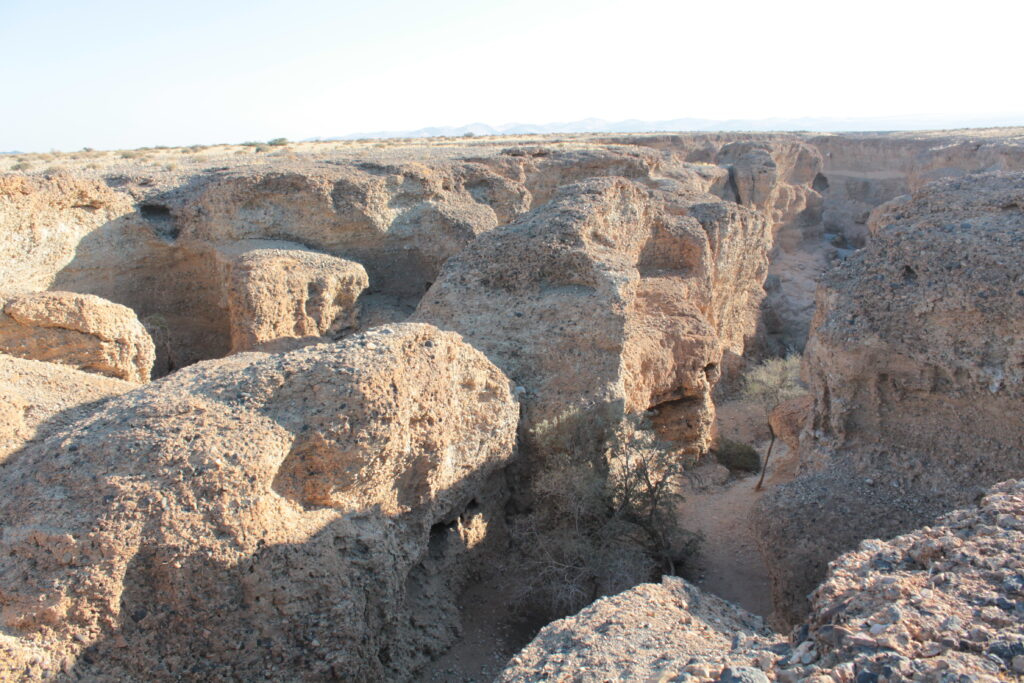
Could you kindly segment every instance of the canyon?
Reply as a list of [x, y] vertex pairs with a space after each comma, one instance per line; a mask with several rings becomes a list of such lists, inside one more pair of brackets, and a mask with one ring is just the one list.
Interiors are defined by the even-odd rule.
[[[1021, 555], [1024, 346], [1024, 130], [997, 129], [918, 133], [723, 133], [546, 135], [368, 142], [291, 143], [269, 152], [241, 146], [68, 156], [56, 168], [19, 173], [0, 155], [0, 521], [0, 669], [9, 680], [87, 679], [642, 680], [985, 680], [1024, 675], [1024, 559]], [[777, 408], [765, 423], [739, 396], [748, 372], [763, 360], [800, 354], [806, 394]], [[764, 490], [714, 456], [737, 437], [762, 449], [768, 434], [780, 441]], [[473, 664], [468, 626], [513, 632], [492, 647], [501, 667]], [[742, 590], [730, 585], [733, 547], [759, 580]], [[715, 511], [691, 529], [679, 496]], [[716, 585], [739, 595], [762, 591], [740, 606], [707, 592]], [[474, 602], [500, 614], [482, 627]]]

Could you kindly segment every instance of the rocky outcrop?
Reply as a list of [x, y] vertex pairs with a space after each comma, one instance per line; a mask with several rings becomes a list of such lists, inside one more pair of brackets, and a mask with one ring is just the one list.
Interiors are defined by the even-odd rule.
[[241, 354], [193, 366], [110, 401], [92, 415], [27, 447], [0, 472], [5, 495], [0, 500], [3, 637], [0, 641], [0, 668], [5, 678], [45, 679], [62, 672], [88, 679], [145, 679], [291, 677], [391, 680], [407, 678], [428, 658], [447, 647], [459, 630], [453, 600], [470, 559], [488, 548], [488, 528], [503, 503], [500, 481], [491, 477], [512, 458], [518, 409], [508, 381], [500, 371], [456, 335], [424, 325], [397, 325], [281, 355]]
[[1013, 480], [992, 488], [977, 507], [951, 512], [928, 526], [890, 541], [867, 540], [831, 564], [827, 580], [813, 592], [810, 618], [793, 630], [790, 641], [763, 628], [760, 619], [678, 578], [665, 577], [661, 585], [646, 584], [594, 603], [575, 616], [553, 622], [509, 662], [499, 681], [576, 680], [714, 681], [718, 683], [783, 681], [972, 680], [982, 681], [1017, 680], [1024, 672], [1024, 577], [1021, 572], [1024, 537], [1024, 484]]
[[126, 392], [136, 387], [131, 383], [81, 371], [57, 364], [17, 358], [0, 353], [0, 463], [4, 462], [29, 442], [41, 439], [53, 432], [70, 424], [99, 408], [106, 399]]
[[368, 278], [361, 264], [284, 243], [261, 244], [247, 241], [232, 245], [223, 256], [227, 259], [226, 292], [231, 328], [232, 352], [259, 349], [270, 350], [289, 341], [323, 337], [329, 333], [335, 336], [358, 325], [358, 308], [355, 302], [368, 284]]
[[68, 173], [58, 173], [45, 176], [28, 176], [20, 174], [0, 175], [0, 260], [0, 292], [26, 292], [47, 289], [53, 286], [56, 274], [74, 259], [81, 240], [114, 218], [131, 210], [130, 198], [111, 189], [103, 182]]
[[[607, 414], [610, 419], [656, 407], [665, 418], [666, 434], [687, 453], [707, 450], [713, 411], [709, 393], [718, 376], [723, 337], [734, 343], [751, 331], [756, 315], [756, 281], [765, 271], [769, 239], [766, 221], [736, 206], [719, 208], [712, 198], [687, 206], [662, 200], [659, 195], [624, 179], [600, 179], [564, 188], [550, 203], [513, 224], [482, 236], [446, 264], [441, 276], [421, 302], [414, 318], [461, 332], [522, 387], [525, 429], [545, 431], [589, 413]], [[718, 283], [731, 283], [734, 296], [723, 306]]]
[[0, 301], [0, 352], [23, 358], [62, 363], [87, 371], [135, 382], [148, 382], [155, 358], [154, 343], [131, 309], [91, 295], [50, 291], [4, 297]]
[[744, 672], [756, 678], [736, 678], [727, 680], [768, 681], [760, 667], [770, 670], [778, 656], [768, 649], [782, 640], [764, 628], [762, 619], [701, 590], [683, 579], [665, 576], [660, 584], [643, 584], [617, 595], [600, 599], [577, 614], [546, 625], [530, 644], [512, 658], [498, 680], [502, 683], [525, 683], [544, 680], [572, 680], [581, 683], [602, 683], [609, 680], [636, 681], [716, 680], [724, 668], [731, 668], [737, 676]]
[[769, 415], [769, 424], [776, 437], [782, 441], [793, 453], [798, 450], [801, 433], [807, 425], [813, 409], [813, 396], [805, 394], [781, 403], [773, 409]]
[[865, 248], [827, 275], [819, 292], [818, 309], [805, 356], [805, 374], [814, 398], [812, 423], [801, 446], [802, 476], [767, 494], [756, 517], [775, 588], [776, 607], [782, 621], [795, 621], [807, 610], [805, 596], [824, 575], [826, 562], [866, 537], [888, 537], [912, 529], [945, 511], [972, 502], [989, 484], [1024, 473], [1024, 297], [1018, 281], [1024, 252], [1024, 174], [984, 174], [931, 184], [888, 215], [885, 225]]
[[1024, 675], [1024, 577], [1021, 572], [1024, 543], [1024, 484], [1016, 480], [991, 488], [978, 507], [951, 512], [927, 527], [885, 542], [870, 539], [832, 563], [827, 580], [813, 593], [809, 638], [821, 658], [814, 673], [854, 677], [870, 673], [892, 679], [896, 674], [912, 680], [1009, 680]]

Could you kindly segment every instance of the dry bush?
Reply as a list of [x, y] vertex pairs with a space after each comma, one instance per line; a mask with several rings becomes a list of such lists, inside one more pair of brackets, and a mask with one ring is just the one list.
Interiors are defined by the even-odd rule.
[[640, 420], [615, 418], [614, 409], [573, 412], [537, 426], [532, 435], [538, 452], [528, 485], [532, 509], [512, 520], [511, 533], [514, 546], [513, 571], [519, 582], [514, 596], [516, 607], [532, 615], [552, 619], [574, 612], [603, 595], [616, 593], [640, 583], [656, 579], [663, 572], [673, 573], [681, 559], [694, 551], [693, 538], [680, 531], [675, 517], [680, 498], [674, 480], [682, 468], [669, 450], [660, 447], [648, 426]]
[[736, 471], [758, 473], [761, 469], [760, 456], [755, 448], [748, 444], [722, 437], [712, 451], [719, 463], [732, 471]]

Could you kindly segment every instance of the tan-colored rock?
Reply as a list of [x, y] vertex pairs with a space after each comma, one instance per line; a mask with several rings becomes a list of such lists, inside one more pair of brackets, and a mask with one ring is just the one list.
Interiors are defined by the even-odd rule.
[[769, 422], [775, 435], [794, 453], [798, 450], [800, 435], [807, 425], [812, 412], [813, 404], [813, 397], [809, 394], [805, 394], [779, 404], [769, 415]]
[[[459, 331], [523, 387], [524, 426], [542, 432], [595, 411], [613, 421], [624, 413], [637, 413], [656, 407], [667, 417], [664, 434], [678, 442], [682, 451], [699, 454], [708, 448], [713, 415], [709, 391], [718, 377], [722, 348], [716, 322], [730, 339], [742, 338], [741, 325], [755, 320], [753, 288], [737, 276], [743, 269], [754, 278], [763, 271], [769, 241], [767, 223], [734, 209], [744, 220], [729, 221], [730, 214], [695, 207], [691, 216], [684, 206], [666, 206], [660, 196], [624, 179], [600, 179], [565, 188], [548, 204], [511, 225], [480, 237], [447, 263], [443, 273], [421, 302], [414, 318]], [[724, 281], [735, 278], [739, 296], [718, 309], [713, 296], [719, 271]], [[698, 218], [706, 212], [716, 229], [706, 229]], [[733, 241], [751, 248], [743, 253]]]
[[0, 463], [31, 441], [38, 440], [98, 409], [107, 398], [121, 394], [136, 387], [131, 383], [81, 371], [57, 364], [17, 358], [6, 354], [0, 354]]
[[358, 323], [357, 299], [369, 283], [366, 272], [360, 264], [336, 257], [298, 248], [280, 248], [245, 248], [252, 244], [241, 242], [231, 248], [242, 253], [230, 255], [226, 285], [231, 328], [232, 352], [259, 349], [268, 350], [287, 341], [322, 337], [355, 328]]
[[507, 377], [453, 333], [409, 324], [380, 328], [336, 344], [314, 346], [279, 355], [241, 354], [192, 366], [110, 401], [95, 414], [30, 446], [0, 471], [2, 537], [0, 610], [5, 638], [0, 644], [0, 670], [5, 678], [45, 679], [63, 671], [89, 679], [280, 678], [402, 680], [455, 639], [459, 617], [452, 605], [469, 563], [488, 547], [488, 530], [504, 503], [492, 477], [513, 455], [518, 410]]
[[50, 291], [4, 297], [0, 306], [0, 352], [24, 358], [60, 363], [84, 370], [134, 382], [148, 382], [155, 358], [155, 349], [152, 340], [131, 309], [92, 295]]
[[780, 622], [795, 622], [806, 612], [806, 596], [824, 575], [827, 562], [865, 538], [894, 536], [928, 522], [942, 512], [971, 503], [992, 483], [1024, 474], [1024, 293], [1019, 284], [1020, 264], [1024, 259], [1024, 173], [979, 175], [937, 182], [923, 189], [890, 217], [866, 247], [826, 276], [819, 291], [818, 308], [804, 358], [804, 370], [814, 401], [812, 421], [800, 449], [802, 476], [766, 494], [755, 516], [773, 583]]
[[[769, 664], [765, 668], [770, 671], [776, 658], [767, 648], [780, 638], [765, 628], [763, 620], [679, 578], [666, 576], [660, 584], [642, 584], [617, 595], [600, 599], [577, 614], [548, 624], [525, 648], [512, 658], [498, 680], [503, 683], [524, 683], [542, 680], [572, 680], [581, 683], [603, 683], [607, 681], [663, 681], [686, 680], [686, 673], [698, 680], [715, 680], [727, 665], [759, 668], [758, 658]], [[735, 652], [737, 642], [742, 643], [743, 651]]]
[[28, 176], [21, 174], [0, 174], [0, 264], [0, 292], [27, 292], [50, 288], [58, 272], [74, 259], [81, 240], [131, 208], [128, 197], [111, 189], [102, 181], [64, 172], [45, 176]]

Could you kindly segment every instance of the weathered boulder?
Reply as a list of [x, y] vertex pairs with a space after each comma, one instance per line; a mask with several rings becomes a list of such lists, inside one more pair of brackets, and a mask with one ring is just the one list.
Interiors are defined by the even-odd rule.
[[[562, 189], [549, 203], [512, 224], [482, 236], [446, 263], [442, 274], [421, 301], [414, 318], [458, 331], [523, 387], [524, 425], [527, 430], [550, 430], [591, 412], [611, 418], [657, 407], [665, 419], [666, 433], [684, 452], [697, 453], [708, 449], [713, 411], [709, 393], [719, 374], [723, 337], [742, 340], [742, 326], [755, 320], [757, 300], [753, 280], [764, 273], [769, 237], [765, 220], [737, 206], [723, 209], [666, 204], [659, 195], [623, 178], [595, 179]], [[737, 284], [727, 305], [715, 297], [718, 278]]]
[[357, 298], [368, 286], [368, 276], [360, 264], [340, 258], [295, 247], [300, 245], [277, 244], [264, 246], [241, 241], [224, 250], [227, 259], [226, 290], [231, 329], [232, 352], [258, 349], [269, 350], [290, 340], [314, 338], [355, 328], [358, 323]]
[[292, 677], [402, 680], [452, 642], [459, 628], [453, 600], [471, 557], [487, 548], [488, 526], [504, 500], [493, 475], [512, 458], [518, 409], [506, 376], [457, 336], [423, 324], [382, 327], [336, 344], [307, 347], [283, 355], [241, 354], [192, 366], [106, 403], [98, 412], [26, 448], [0, 472], [2, 537], [0, 609], [4, 629], [0, 665], [4, 678], [46, 679], [62, 671], [88, 679], [145, 679]]
[[18, 357], [66, 364], [88, 371], [134, 382], [147, 382], [156, 357], [152, 339], [130, 308], [91, 295], [68, 292], [49, 291], [3, 297], [0, 301], [0, 351]]
[[759, 667], [770, 670], [777, 656], [767, 648], [780, 639], [764, 627], [763, 620], [679, 578], [666, 576], [660, 584], [642, 584], [620, 594], [598, 600], [577, 614], [551, 623], [544, 627], [529, 645], [512, 658], [498, 679], [502, 683], [525, 683], [543, 680], [570, 680], [582, 683], [602, 683], [610, 680], [637, 681], [702, 680], [713, 680], [727, 666], [754, 670], [764, 676]]
[[887, 537], [912, 529], [943, 512], [968, 503], [995, 482], [1024, 473], [1024, 298], [1019, 283], [1024, 247], [1024, 174], [985, 174], [940, 182], [921, 191], [862, 250], [825, 276], [818, 297], [818, 307], [804, 359], [804, 371], [814, 399], [811, 427], [801, 448], [802, 476], [766, 494], [755, 517], [773, 581], [779, 620], [794, 622], [807, 610], [805, 596], [824, 575], [826, 562], [867, 537]]
[[0, 464], [28, 442], [40, 439], [60, 428], [64, 427], [98, 408], [104, 400], [135, 388], [135, 384], [82, 371], [57, 364], [17, 358], [6, 354], [0, 354]]

